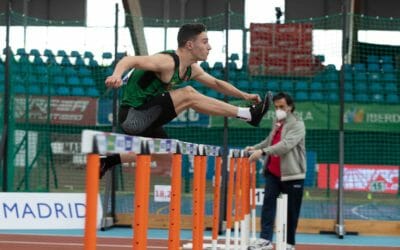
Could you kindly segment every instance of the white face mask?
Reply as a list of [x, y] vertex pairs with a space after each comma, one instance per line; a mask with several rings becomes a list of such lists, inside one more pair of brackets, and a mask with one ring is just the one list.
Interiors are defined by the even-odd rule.
[[278, 109], [274, 112], [276, 113], [276, 117], [278, 121], [285, 119], [287, 117], [287, 113], [284, 111], [280, 109]]

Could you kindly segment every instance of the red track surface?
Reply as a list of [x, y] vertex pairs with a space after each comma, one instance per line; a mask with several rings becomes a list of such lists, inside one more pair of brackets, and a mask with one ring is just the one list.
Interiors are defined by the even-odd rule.
[[[27, 250], [25, 249], [34, 250], [72, 250], [83, 249], [83, 237], [69, 236], [65, 236], [21, 235], [13, 234], [9, 235], [0, 235], [0, 250]], [[113, 250], [132, 249], [132, 239], [126, 238], [99, 238], [97, 240], [97, 250]], [[382, 247], [350, 246], [320, 245], [310, 245], [303, 244], [299, 245], [296, 245], [296, 250], [335, 250], [339, 249], [344, 250], [376, 250], [381, 249], [393, 250], [393, 247]], [[148, 248], [145, 250], [155, 250], [168, 249], [167, 240], [148, 240]]]

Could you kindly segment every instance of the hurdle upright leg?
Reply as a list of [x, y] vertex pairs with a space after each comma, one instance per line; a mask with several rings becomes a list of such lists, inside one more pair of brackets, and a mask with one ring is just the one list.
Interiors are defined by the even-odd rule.
[[181, 217], [180, 213], [181, 209], [181, 180], [182, 180], [181, 176], [182, 156], [179, 152], [175, 154], [173, 154], [172, 159], [171, 193], [170, 209], [169, 224], [169, 236], [168, 249], [173, 250], [178, 250], [180, 242], [180, 227]]
[[100, 159], [98, 154], [87, 154], [86, 179], [86, 201], [85, 222], [84, 245], [84, 250], [96, 250], [96, 236], [97, 213], [97, 209], [99, 186], [99, 173]]
[[141, 250], [147, 249], [147, 231], [148, 225], [149, 203], [150, 179], [150, 166], [151, 158], [150, 154], [148, 150], [148, 145], [145, 145], [141, 153], [137, 155], [136, 164], [135, 194], [134, 213], [134, 222], [133, 220], [134, 235], [132, 245], [133, 243], [133, 249]]
[[213, 218], [212, 239], [212, 249], [215, 250], [217, 249], [218, 242], [219, 222], [220, 210], [219, 212], [220, 206], [220, 201], [221, 181], [221, 165], [222, 159], [221, 155], [216, 157], [215, 168], [215, 178], [214, 189]]
[[232, 229], [232, 204], [234, 188], [234, 175], [235, 171], [236, 155], [235, 155], [233, 150], [230, 151], [229, 168], [229, 176], [227, 194], [226, 216], [226, 249], [230, 249], [231, 227]]

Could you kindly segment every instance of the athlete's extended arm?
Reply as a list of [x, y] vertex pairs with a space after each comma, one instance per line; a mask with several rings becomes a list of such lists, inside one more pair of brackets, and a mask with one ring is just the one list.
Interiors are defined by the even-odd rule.
[[157, 72], [162, 72], [165, 68], [169, 66], [169, 60], [165, 60], [168, 56], [161, 54], [156, 54], [149, 56], [127, 56], [120, 60], [117, 64], [112, 75], [107, 77], [105, 81], [106, 86], [116, 88], [120, 87], [122, 84], [122, 74], [126, 71], [130, 69], [135, 68], [152, 71]]
[[193, 73], [191, 77], [197, 81], [202, 83], [208, 87], [213, 89], [223, 94], [227, 95], [246, 100], [252, 101], [257, 103], [261, 101], [259, 95], [255, 94], [250, 94], [240, 90], [231, 84], [225, 81], [216, 78], [205, 72], [199, 65], [193, 63], [192, 67]]

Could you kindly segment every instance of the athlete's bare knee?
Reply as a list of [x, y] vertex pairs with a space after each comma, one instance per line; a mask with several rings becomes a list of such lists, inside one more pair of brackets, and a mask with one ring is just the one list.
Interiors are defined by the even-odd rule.
[[200, 94], [196, 89], [191, 86], [187, 86], [181, 89], [183, 90], [185, 99], [189, 101], [193, 101], [196, 97], [197, 96]]

